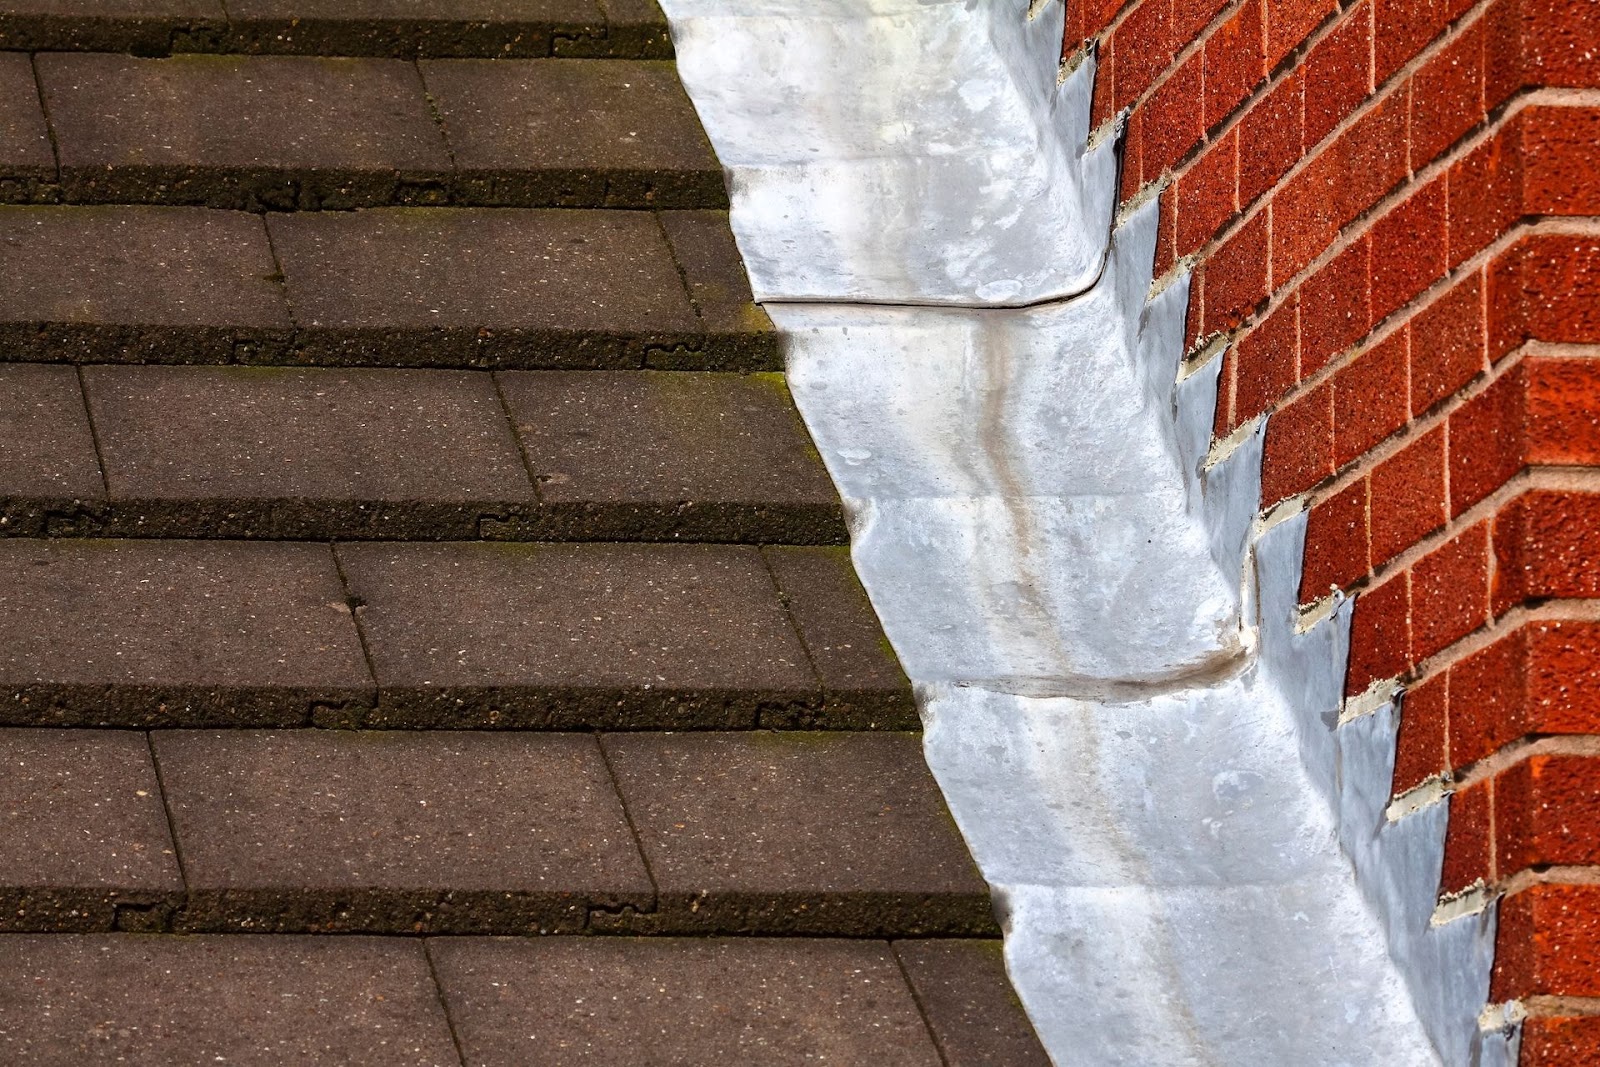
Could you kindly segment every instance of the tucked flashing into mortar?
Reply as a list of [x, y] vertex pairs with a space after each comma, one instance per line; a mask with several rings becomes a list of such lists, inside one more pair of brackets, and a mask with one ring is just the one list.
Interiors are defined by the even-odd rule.
[[1181, 272], [1151, 290], [1157, 212], [1153, 199], [1122, 211], [1115, 228], [1115, 140], [1086, 149], [1093, 57], [1058, 77], [1061, 5], [1020, 0], [666, 0], [685, 80], [733, 181], [733, 223], [759, 294], [788, 341], [791, 389], [850, 511], [856, 566], [920, 695], [929, 761], [1005, 913], [1009, 970], [1052, 1055], [1071, 1063], [1509, 1064], [1515, 1060], [1515, 1030], [1480, 1027], [1493, 945], [1492, 910], [1443, 921], [1435, 908], [1447, 803], [1390, 811], [1397, 702], [1387, 697], [1350, 718], [1341, 703], [1351, 605], [1335, 599], [1322, 617], [1303, 617], [1297, 603], [1306, 516], [1292, 507], [1258, 517], [1264, 419], [1213, 445], [1220, 359], [1182, 362], [1189, 279]]

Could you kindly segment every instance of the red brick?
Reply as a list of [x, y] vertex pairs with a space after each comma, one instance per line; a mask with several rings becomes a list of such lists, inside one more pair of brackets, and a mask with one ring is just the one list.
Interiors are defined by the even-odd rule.
[[1219, 378], [1218, 398], [1213, 426], [1213, 436], [1219, 439], [1229, 435], [1238, 424], [1234, 417], [1233, 393], [1236, 387], [1237, 373], [1237, 351], [1231, 347], [1224, 351], [1222, 367]]
[[1370, 326], [1369, 273], [1369, 244], [1364, 236], [1319, 270], [1301, 286], [1301, 376], [1306, 377], [1321, 369], [1336, 355], [1345, 351], [1366, 335]]
[[1559, 233], [1537, 233], [1526, 237], [1497, 259], [1491, 277], [1490, 307], [1494, 320], [1492, 352], [1497, 356], [1525, 340], [1574, 343], [1600, 343], [1600, 236]]
[[1140, 0], [1129, 11], [1108, 42], [1108, 49], [1116, 55], [1114, 108], [1119, 111], [1145, 94], [1169, 65], [1177, 50], [1169, 35], [1169, 0]]
[[1491, 112], [1499, 107], [1522, 87], [1524, 78], [1523, 63], [1521, 0], [1490, 0], [1481, 18], [1484, 29], [1485, 106]]
[[1189, 154], [1203, 140], [1202, 96], [1199, 90], [1201, 58], [1199, 53], [1194, 53], [1158, 87], [1139, 109], [1143, 116], [1143, 146], [1142, 169], [1144, 182], [1156, 180]]
[[1121, 152], [1119, 202], [1126, 202], [1135, 196], [1143, 184], [1143, 149], [1145, 120], [1142, 109], [1134, 109], [1128, 116], [1123, 132]]
[[1242, 148], [1239, 159], [1238, 201], [1241, 207], [1248, 206], [1274, 186], [1300, 158], [1302, 151], [1302, 118], [1304, 83], [1300, 74], [1296, 72], [1286, 76], [1246, 113], [1239, 126]]
[[[1600, 703], [1592, 686], [1600, 677], [1600, 625], [1574, 620], [1546, 620], [1528, 624], [1499, 641], [1454, 665], [1449, 672], [1449, 731], [1451, 763], [1458, 767], [1476, 762], [1519, 739], [1535, 735], [1591, 735], [1600, 723]], [[1591, 759], [1587, 765], [1590, 771], [1600, 770], [1600, 765]]]
[[1521, 72], [1526, 84], [1558, 87], [1589, 88], [1600, 86], [1600, 72], [1595, 61], [1600, 52], [1600, 19], [1595, 18], [1592, 0], [1523, 0], [1519, 5], [1523, 19]]
[[1499, 488], [1524, 467], [1527, 461], [1525, 438], [1525, 369], [1521, 364], [1513, 368], [1456, 410], [1449, 418], [1451, 514], [1458, 515]]
[[1310, 603], [1325, 597], [1333, 588], [1344, 588], [1369, 574], [1370, 567], [1367, 522], [1368, 488], [1364, 477], [1314, 506], [1308, 514], [1300, 597], [1301, 603]]
[[1435, 549], [1412, 567], [1412, 660], [1420, 662], [1482, 626], [1488, 621], [1489, 582], [1488, 523], [1480, 523]]
[[1380, 84], [1442, 32], [1450, 21], [1472, 5], [1473, 0], [1374, 0], [1375, 77]]
[[1527, 695], [1525, 706], [1529, 732], [1545, 734], [1600, 734], [1600, 623], [1576, 620], [1542, 620], [1527, 625]]
[[1538, 357], [1527, 361], [1529, 374], [1528, 423], [1530, 461], [1536, 463], [1586, 465], [1600, 465], [1600, 361], [1582, 358]]
[[1236, 129], [1201, 155], [1178, 181], [1177, 232], [1179, 255], [1187, 255], [1197, 250], [1218, 233], [1237, 211], [1235, 193], [1239, 138]]
[[1403, 93], [1379, 102], [1315, 157], [1307, 168], [1294, 177], [1274, 201], [1274, 283], [1279, 285], [1299, 271], [1327, 246], [1339, 229], [1365, 212], [1406, 176], [1406, 109]]
[[1538, 107], [1529, 108], [1518, 115], [1525, 170], [1523, 194], [1524, 208], [1528, 213], [1563, 216], [1600, 215], [1600, 109], [1588, 107]]
[[1514, 124], [1503, 128], [1451, 166], [1448, 177], [1449, 191], [1447, 262], [1452, 267], [1457, 266], [1501, 236], [1521, 217], [1523, 169], [1520, 134]]
[[1241, 421], [1265, 412], [1297, 382], [1298, 300], [1292, 296], [1240, 339], [1236, 346], [1237, 366], [1235, 405]]
[[1206, 269], [1203, 265], [1196, 269], [1192, 277], [1189, 301], [1185, 313], [1185, 350], [1190, 353], [1197, 348], [1204, 329], [1205, 318], [1204, 314]]
[[1270, 201], [1273, 224], [1272, 245], [1273, 289], [1281, 288], [1326, 249], [1337, 235], [1340, 225], [1336, 218], [1334, 187], [1340, 179], [1335, 167], [1324, 153], [1313, 158], [1305, 168], [1287, 180]]
[[1297, 48], [1324, 20], [1338, 11], [1337, 0], [1266, 0], [1267, 65], [1269, 69], [1276, 68], [1280, 62]]
[[1483, 38], [1481, 22], [1475, 22], [1419, 68], [1411, 80], [1411, 168], [1416, 171], [1433, 160], [1484, 119], [1482, 50]]
[[1375, 681], [1399, 677], [1408, 669], [1409, 625], [1409, 574], [1401, 573], [1379, 585], [1361, 592], [1355, 599], [1351, 628], [1349, 660], [1345, 691], [1351, 696], [1363, 692]]
[[[1177, 259], [1176, 244], [1176, 188], [1170, 186], [1162, 192], [1158, 206], [1158, 224], [1155, 257], [1154, 276], [1160, 278], [1175, 265]], [[1197, 301], [1191, 298], [1190, 305], [1191, 314]]]
[[1521, 88], [1524, 83], [1521, 0], [1490, 0], [1482, 16], [1484, 29], [1485, 105], [1491, 111], [1495, 110]]
[[1592, 598], [1600, 595], [1600, 539], [1600, 494], [1535, 489], [1518, 497], [1496, 516], [1493, 535], [1496, 563], [1492, 606], [1497, 616], [1524, 600], [1551, 598]]
[[1088, 37], [1086, 4], [1080, 3], [1065, 4], [1062, 60], [1065, 61], [1076, 53], [1084, 40]]
[[1375, 569], [1442, 526], [1446, 520], [1445, 497], [1445, 433], [1443, 427], [1437, 427], [1406, 445], [1400, 452], [1378, 465], [1371, 474], [1371, 513], [1372, 561]]
[[1096, 36], [1108, 26], [1128, 3], [1128, 0], [1074, 0], [1068, 6], [1069, 10], [1076, 8], [1081, 11], [1078, 24], [1078, 34], [1084, 38]]
[[1267, 72], [1264, 45], [1262, 0], [1245, 0], [1237, 12], [1214, 31], [1204, 44], [1204, 120], [1208, 129], [1219, 123], [1234, 111], [1253, 89], [1263, 81]]
[[1536, 884], [1500, 902], [1495, 957], [1490, 999], [1495, 1002], [1535, 995], [1570, 996], [1600, 996], [1600, 969], [1594, 962], [1600, 955], [1600, 885]]
[[1430, 778], [1441, 776], [1449, 769], [1446, 759], [1446, 738], [1448, 695], [1446, 675], [1437, 675], [1406, 690], [1403, 697], [1396, 746], [1396, 756], [1392, 790], [1394, 795], [1402, 794]]
[[1381, 321], [1418, 296], [1445, 274], [1447, 242], [1447, 200], [1445, 179], [1439, 178], [1418, 189], [1376, 221], [1369, 233], [1371, 244], [1371, 293], [1373, 322]]
[[1411, 403], [1413, 415], [1419, 415], [1464, 386], [1486, 368], [1482, 286], [1480, 275], [1474, 271], [1417, 314], [1410, 324], [1411, 342]]
[[1454, 894], [1478, 883], [1488, 883], [1494, 875], [1491, 867], [1493, 846], [1491, 782], [1483, 781], [1456, 791], [1451, 795], [1444, 849], [1444, 857], [1439, 890], [1442, 895]]
[[1454, 663], [1448, 673], [1449, 705], [1448, 743], [1450, 767], [1460, 768], [1477, 762], [1528, 733], [1527, 694], [1528, 631], [1520, 630]]
[[1118, 111], [1115, 102], [1116, 53], [1113, 40], [1105, 39], [1098, 51], [1097, 66], [1091, 101], [1091, 128], [1098, 128], [1110, 120]]
[[1593, 1067], [1600, 1062], [1600, 1015], [1573, 1016], [1530, 1017], [1522, 1025], [1519, 1063], [1524, 1067]]
[[1262, 505], [1266, 506], [1312, 487], [1332, 473], [1331, 452], [1331, 389], [1325, 384], [1273, 413], [1268, 422], [1264, 453], [1262, 481]]
[[1305, 64], [1305, 119], [1304, 140], [1308, 147], [1317, 144], [1364, 101], [1371, 90], [1371, 22], [1372, 6], [1369, 0], [1350, 9], [1333, 30], [1309, 52]]
[[1201, 33], [1229, 4], [1229, 0], [1173, 0], [1171, 20], [1173, 40], [1181, 46], [1198, 39]]
[[1342, 226], [1366, 211], [1407, 176], [1408, 115], [1407, 94], [1397, 91], [1378, 101], [1327, 148], [1328, 155], [1342, 175], [1336, 186], [1335, 201], [1338, 224]]
[[1531, 867], [1592, 865], [1600, 862], [1600, 763], [1600, 758], [1572, 755], [1533, 755], [1499, 775], [1495, 785], [1496, 867], [1502, 877]]
[[1204, 269], [1204, 329], [1206, 333], [1231, 330], [1267, 298], [1268, 292], [1269, 245], [1267, 213], [1260, 212], [1231, 235], [1209, 258]]
[[1341, 468], [1405, 426], [1409, 413], [1408, 390], [1408, 332], [1401, 330], [1359, 354], [1334, 376], [1334, 458], [1336, 468]]

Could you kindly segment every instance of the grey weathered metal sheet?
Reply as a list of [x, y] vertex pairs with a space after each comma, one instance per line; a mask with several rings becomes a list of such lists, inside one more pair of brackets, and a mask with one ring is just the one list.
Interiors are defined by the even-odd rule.
[[1087, 288], [1098, 273], [1112, 205], [1093, 191], [1114, 182], [1116, 162], [1111, 144], [1087, 151], [1088, 113], [1076, 105], [1092, 72], [1083, 68], [1058, 89], [1054, 75], [1061, 51], [1063, 8], [1049, 3], [1032, 19], [1018, 0], [750, 0], [676, 0], [668, 5], [681, 74], [731, 176], [734, 227], [758, 298], [924, 304], [1016, 304], [1069, 295]]
[[1219, 360], [1180, 374], [1187, 278], [1150, 294], [1156, 206], [1137, 209], [1110, 236], [1116, 177], [1106, 149], [1084, 152], [1094, 63], [1057, 83], [1060, 4], [1002, 0], [665, 0], [688, 88], [732, 177], [734, 227], [759, 294], [788, 339], [790, 386], [850, 512], [856, 565], [920, 694], [929, 761], [1006, 915], [1008, 968], [1057, 1062], [1079, 1064], [1511, 1064], [1515, 1036], [1479, 1032], [1493, 938], [1492, 911], [1433, 922], [1446, 809], [1439, 803], [1394, 820], [1387, 813], [1396, 717], [1390, 704], [1341, 724], [1349, 604], [1302, 633], [1296, 604], [1305, 516], [1259, 528], [1260, 425], [1220, 461], [1207, 463]]

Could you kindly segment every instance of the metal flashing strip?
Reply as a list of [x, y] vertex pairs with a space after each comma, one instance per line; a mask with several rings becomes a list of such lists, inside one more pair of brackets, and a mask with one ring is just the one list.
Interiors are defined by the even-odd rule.
[[1220, 360], [1181, 368], [1187, 277], [1151, 294], [1157, 204], [1133, 208], [1112, 233], [1117, 184], [1111, 144], [1086, 150], [1093, 59], [1057, 79], [1063, 11], [1053, 0], [665, 0], [684, 80], [731, 178], [733, 225], [759, 297], [787, 339], [790, 388], [848, 508], [856, 567], [920, 696], [928, 760], [1004, 914], [1008, 970], [1052, 1057], [1070, 1064], [1508, 1064], [1515, 1061], [1515, 1033], [1479, 1030], [1493, 948], [1493, 910], [1433, 922], [1447, 805], [1439, 802], [1392, 820], [1387, 813], [1397, 717], [1394, 703], [1340, 722], [1350, 603], [1306, 625], [1296, 605], [1306, 515], [1260, 524], [1257, 514], [1264, 421], [1218, 457], [1208, 457]]

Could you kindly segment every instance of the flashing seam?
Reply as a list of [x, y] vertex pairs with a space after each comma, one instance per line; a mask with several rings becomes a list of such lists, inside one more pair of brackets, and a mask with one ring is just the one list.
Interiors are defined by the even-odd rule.
[[733, 227], [758, 297], [787, 339], [789, 386], [847, 507], [855, 565], [919, 696], [927, 758], [1003, 913], [1008, 971], [1053, 1059], [1072, 1064], [1508, 1065], [1516, 1061], [1514, 1013], [1485, 1013], [1495, 925], [1492, 906], [1442, 921], [1435, 909], [1448, 801], [1389, 811], [1399, 692], [1342, 717], [1351, 603], [1337, 598], [1320, 617], [1302, 617], [1297, 601], [1307, 516], [1291, 507], [1258, 517], [1264, 419], [1211, 449], [1220, 359], [1182, 362], [1188, 276], [1151, 291], [1158, 204], [1153, 199], [1116, 215], [1118, 139], [1088, 143], [1095, 56], [1060, 65], [1064, 10], [1059, 0], [664, 0], [684, 81], [730, 177]]

